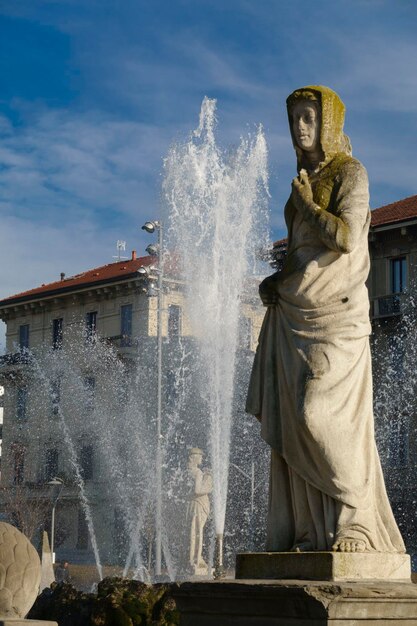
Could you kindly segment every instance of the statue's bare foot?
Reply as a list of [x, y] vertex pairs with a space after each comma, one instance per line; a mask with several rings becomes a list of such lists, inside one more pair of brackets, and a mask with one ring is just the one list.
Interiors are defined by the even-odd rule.
[[295, 543], [293, 547], [292, 546], [291, 551], [296, 552], [304, 552], [313, 551], [313, 547], [311, 542], [309, 541], [301, 541], [296, 543]]
[[362, 540], [347, 538], [349, 537], [344, 537], [334, 543], [332, 547], [332, 551], [347, 552], [365, 552], [367, 549], [367, 545], [366, 541]]

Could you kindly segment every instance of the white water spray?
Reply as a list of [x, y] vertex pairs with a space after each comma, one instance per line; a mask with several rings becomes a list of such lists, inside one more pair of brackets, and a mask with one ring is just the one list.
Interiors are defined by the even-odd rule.
[[215, 143], [215, 100], [205, 98], [202, 103], [199, 125], [187, 143], [174, 145], [165, 160], [164, 196], [169, 209], [168, 228], [169, 245], [186, 283], [186, 313], [191, 322], [192, 334], [198, 339], [201, 373], [200, 391], [208, 413], [208, 438], [214, 489], [213, 494], [215, 529], [217, 535], [223, 535], [227, 500], [230, 438], [232, 419], [235, 369], [239, 330], [240, 300], [245, 290], [245, 281], [255, 266], [256, 251], [265, 243], [267, 227], [267, 148], [262, 129], [258, 129], [255, 135], [242, 139], [236, 150], [227, 154]]

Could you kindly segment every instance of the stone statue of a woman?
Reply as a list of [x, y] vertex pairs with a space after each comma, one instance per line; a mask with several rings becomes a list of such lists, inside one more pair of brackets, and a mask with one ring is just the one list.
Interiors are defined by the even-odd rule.
[[203, 548], [204, 530], [210, 511], [210, 495], [212, 491], [212, 476], [210, 472], [199, 469], [203, 459], [203, 453], [201, 449], [197, 448], [191, 448], [188, 464], [188, 471], [192, 484], [190, 496], [187, 508], [187, 521], [189, 544], [188, 549], [189, 561], [188, 566], [191, 573], [195, 575], [208, 575], [208, 567], [203, 557]]
[[331, 89], [318, 85], [295, 90], [287, 100], [290, 129], [297, 157], [298, 175], [293, 181], [291, 195], [285, 207], [285, 217], [288, 229], [288, 251], [281, 271], [265, 279], [260, 286], [261, 299], [267, 307], [249, 387], [247, 410], [261, 420], [263, 437], [272, 448], [267, 549], [272, 551], [313, 550], [404, 552], [404, 545], [389, 504], [374, 438], [371, 373], [369, 303], [365, 282], [369, 273], [368, 232], [370, 219], [367, 171], [351, 154], [349, 140], [343, 133], [344, 104]]

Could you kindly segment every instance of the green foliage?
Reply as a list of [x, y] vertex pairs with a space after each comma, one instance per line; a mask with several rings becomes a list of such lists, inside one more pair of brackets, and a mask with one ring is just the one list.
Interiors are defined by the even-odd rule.
[[56, 620], [60, 626], [179, 626], [179, 613], [171, 596], [172, 584], [162, 584], [148, 585], [138, 581], [120, 578], [106, 578], [98, 584], [97, 594], [87, 594], [78, 591], [68, 583], [52, 584], [51, 589], [45, 589], [38, 598], [28, 616], [31, 619]]

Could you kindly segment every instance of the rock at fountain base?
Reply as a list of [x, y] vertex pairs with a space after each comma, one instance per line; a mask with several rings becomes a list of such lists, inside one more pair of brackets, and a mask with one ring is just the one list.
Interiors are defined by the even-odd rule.
[[173, 592], [181, 617], [180, 626], [255, 626], [413, 626], [417, 624], [417, 586], [411, 583], [377, 582], [342, 582], [338, 583], [319, 581], [240, 580], [219, 582], [183, 583]]
[[53, 621], [37, 620], [18, 618], [6, 618], [4, 619], [0, 618], [0, 626], [58, 626], [57, 622]]
[[390, 553], [354, 553], [332, 552], [264, 552], [262, 553], [241, 553], [236, 556], [236, 579], [276, 579], [280, 580], [293, 579], [328, 581], [345, 581], [378, 580], [411, 582], [411, 571], [410, 556], [406, 554]]

